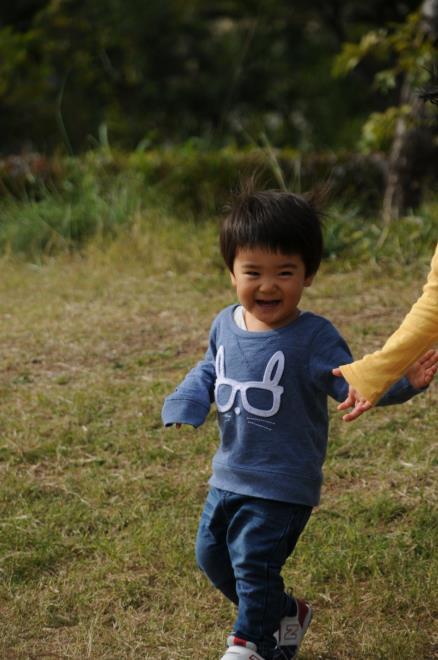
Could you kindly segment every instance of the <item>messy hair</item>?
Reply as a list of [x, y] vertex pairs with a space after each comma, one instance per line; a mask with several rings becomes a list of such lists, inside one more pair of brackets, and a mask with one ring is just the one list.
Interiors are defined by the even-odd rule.
[[244, 183], [239, 193], [235, 195], [222, 222], [220, 232], [220, 247], [223, 258], [228, 268], [232, 273], [235, 257], [240, 248], [260, 248], [268, 251], [300, 255], [305, 265], [306, 277], [316, 273], [320, 265], [323, 251], [322, 218], [321, 202], [324, 195], [321, 190], [303, 195], [277, 190], [257, 190], [253, 180]]

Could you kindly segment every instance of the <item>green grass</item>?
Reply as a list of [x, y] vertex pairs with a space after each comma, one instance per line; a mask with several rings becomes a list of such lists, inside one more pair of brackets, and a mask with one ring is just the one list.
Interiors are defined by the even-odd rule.
[[[177, 223], [157, 213], [133, 222], [130, 230], [108, 245], [92, 243], [79, 254], [23, 263], [7, 257], [1, 262], [0, 295], [0, 658], [139, 658], [151, 660], [218, 660], [234, 617], [233, 609], [207, 583], [194, 564], [193, 544], [217, 439], [214, 412], [202, 429], [163, 430], [160, 419], [161, 402], [204, 351], [211, 318], [234, 298], [217, 252], [214, 224]], [[342, 424], [332, 405], [331, 437], [323, 498], [285, 571], [286, 583], [314, 604], [315, 616], [302, 650], [302, 659], [426, 659], [438, 656], [438, 500], [437, 386], [403, 406], [372, 411], [352, 425]], [[427, 273], [427, 258], [406, 268], [388, 257], [383, 264], [367, 261], [355, 268], [348, 262], [326, 263], [302, 304], [333, 319], [357, 354], [378, 347], [413, 302]]]
[[[249, 151], [224, 150], [220, 153], [201, 151], [192, 144], [187, 149], [131, 154], [112, 154], [107, 151], [92, 151], [79, 158], [45, 160], [44, 176], [40, 181], [39, 174], [15, 182], [13, 175], [7, 183], [0, 171], [0, 255], [10, 254], [38, 262], [49, 256], [85, 252], [90, 242], [102, 244], [129, 234], [132, 240], [128, 250], [139, 251], [137, 241], [144, 247], [144, 235], [152, 246], [158, 234], [159, 250], [163, 249], [162, 232], [163, 226], [182, 233], [190, 220], [194, 229], [212, 217], [220, 215], [229, 198], [229, 191], [237, 189], [240, 180], [257, 169], [266, 187], [278, 187], [281, 181], [295, 191], [297, 183], [288, 171], [298, 156], [290, 152], [286, 159], [272, 161], [263, 150]], [[333, 261], [342, 258], [345, 265], [354, 266], [372, 255], [378, 264], [387, 260], [411, 263], [430, 253], [436, 243], [438, 200], [435, 192], [425, 193], [423, 207], [393, 224], [391, 231], [375, 218], [376, 204], [380, 197], [379, 186], [365, 175], [361, 176], [359, 163], [350, 162], [349, 170], [355, 173], [356, 184], [350, 188], [346, 169], [323, 160], [318, 164], [323, 170], [317, 175], [307, 176], [304, 190], [315, 182], [330, 179], [332, 188], [325, 219], [325, 257]], [[180, 243], [167, 240], [165, 251]], [[174, 254], [174, 259], [184, 259], [184, 255]], [[314, 154], [315, 166], [320, 158]], [[337, 185], [332, 177], [340, 179]], [[175, 217], [185, 222], [175, 222]]]

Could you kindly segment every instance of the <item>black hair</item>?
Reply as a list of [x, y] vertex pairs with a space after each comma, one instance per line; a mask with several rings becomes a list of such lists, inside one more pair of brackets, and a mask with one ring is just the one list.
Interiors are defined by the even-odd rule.
[[220, 234], [220, 244], [221, 252], [228, 269], [232, 272], [237, 251], [242, 248], [262, 248], [268, 251], [300, 255], [305, 265], [306, 277], [315, 274], [319, 268], [323, 253], [322, 214], [320, 207], [322, 196], [319, 192], [302, 195], [276, 190], [256, 190], [250, 181], [235, 197], [221, 225]]

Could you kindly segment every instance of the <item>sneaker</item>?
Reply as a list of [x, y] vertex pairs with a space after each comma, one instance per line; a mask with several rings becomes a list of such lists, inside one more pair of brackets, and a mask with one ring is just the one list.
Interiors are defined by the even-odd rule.
[[274, 660], [290, 660], [298, 655], [299, 648], [302, 642], [304, 636], [311, 621], [313, 612], [311, 606], [303, 600], [295, 599], [297, 607], [297, 614], [292, 617], [285, 617], [281, 620], [279, 630], [276, 635], [277, 639], [277, 648], [273, 657]]
[[257, 653], [257, 647], [254, 643], [244, 640], [232, 635], [230, 635], [227, 640], [228, 648], [226, 652], [222, 657], [221, 660], [265, 660], [262, 656]]

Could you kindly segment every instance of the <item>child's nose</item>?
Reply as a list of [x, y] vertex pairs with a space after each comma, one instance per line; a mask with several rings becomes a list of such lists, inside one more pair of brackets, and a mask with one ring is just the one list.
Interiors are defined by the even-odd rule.
[[268, 292], [274, 290], [276, 286], [276, 283], [274, 278], [264, 278], [260, 284], [260, 291], [264, 292]]

